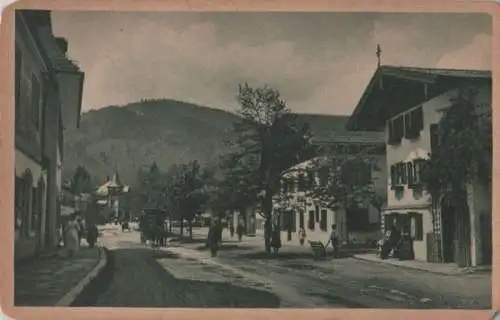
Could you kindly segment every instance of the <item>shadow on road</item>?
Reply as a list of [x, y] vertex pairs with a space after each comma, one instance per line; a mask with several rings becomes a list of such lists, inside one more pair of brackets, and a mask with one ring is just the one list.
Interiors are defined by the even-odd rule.
[[[233, 244], [226, 244], [224, 243], [220, 245], [218, 249], [220, 251], [229, 251], [233, 250], [244, 251], [253, 250], [253, 248], [245, 247], [240, 247], [239, 245]], [[209, 249], [209, 247], [205, 245], [202, 245], [195, 248], [193, 249], [200, 251], [208, 251]]]
[[194, 280], [176, 279], [161, 266], [156, 260], [163, 259], [181, 259], [178, 255], [163, 251], [146, 248], [126, 248], [107, 251], [108, 255], [108, 262], [104, 269], [86, 288], [71, 306], [128, 307], [172, 307], [209, 308], [278, 308], [281, 300], [275, 295], [267, 291], [250, 288], [239, 287], [228, 283], [222, 283]]
[[[297, 259], [316, 260], [329, 260], [334, 259], [333, 253], [327, 251], [326, 257], [322, 258], [316, 258], [312, 252], [306, 252], [308, 251], [300, 252], [286, 251], [284, 250], [276, 256], [271, 256], [263, 251], [246, 253], [242, 253], [234, 256], [235, 259], [252, 260], [269, 260], [292, 261], [296, 261]], [[336, 259], [343, 258], [347, 258], [351, 256], [349, 253], [340, 253], [340, 256]]]

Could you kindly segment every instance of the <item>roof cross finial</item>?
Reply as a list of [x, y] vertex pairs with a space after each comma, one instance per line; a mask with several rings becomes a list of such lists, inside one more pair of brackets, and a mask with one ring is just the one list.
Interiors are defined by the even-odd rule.
[[380, 69], [381, 61], [381, 54], [382, 52], [379, 44], [377, 44], [377, 48], [376, 53], [378, 61], [378, 66]]

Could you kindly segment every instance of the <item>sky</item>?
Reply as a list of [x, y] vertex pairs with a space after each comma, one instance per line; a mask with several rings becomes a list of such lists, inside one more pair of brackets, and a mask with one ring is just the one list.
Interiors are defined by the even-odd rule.
[[56, 35], [67, 38], [69, 43], [69, 57], [76, 61], [85, 73], [83, 110], [97, 109], [111, 105], [119, 106], [146, 98], [167, 98], [189, 102], [220, 109], [235, 111], [238, 107], [236, 99], [238, 84], [246, 82], [252, 86], [268, 85], [279, 90], [283, 98], [294, 112], [347, 115], [352, 112], [377, 66], [376, 46], [380, 43], [382, 64], [425, 67], [471, 69], [491, 69], [492, 31], [491, 17], [485, 14], [405, 13], [274, 13], [118, 12], [54, 11], [53, 16], [53, 30]]

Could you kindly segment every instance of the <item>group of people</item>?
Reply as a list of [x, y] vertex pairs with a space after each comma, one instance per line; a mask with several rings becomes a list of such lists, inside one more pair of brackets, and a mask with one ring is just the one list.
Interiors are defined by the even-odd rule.
[[84, 236], [90, 248], [94, 247], [97, 241], [98, 237], [98, 230], [96, 224], [90, 224], [86, 226], [85, 220], [80, 216], [78, 212], [72, 213], [69, 219], [65, 225], [61, 225], [59, 229], [59, 244], [64, 246], [69, 256], [74, 256], [78, 251], [81, 245]]

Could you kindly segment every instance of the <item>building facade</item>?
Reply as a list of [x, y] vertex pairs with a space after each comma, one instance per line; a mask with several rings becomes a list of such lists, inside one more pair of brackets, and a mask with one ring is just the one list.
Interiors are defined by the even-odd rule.
[[[311, 194], [311, 190], [316, 186], [323, 184], [328, 178], [328, 172], [319, 168], [313, 163], [321, 159], [314, 159], [295, 166], [284, 172], [281, 187], [281, 192], [275, 196], [273, 203], [275, 213], [279, 215], [279, 222], [282, 232], [282, 239], [286, 242], [299, 242], [299, 228], [304, 228], [307, 240], [326, 242], [331, 231], [331, 226], [335, 225], [340, 238], [346, 242], [376, 242], [380, 237], [380, 209], [373, 205], [370, 199], [363, 199], [361, 205], [354, 207], [340, 206], [334, 210], [322, 204], [322, 202]], [[361, 174], [360, 178], [371, 182], [376, 196], [385, 202], [386, 196], [386, 189], [385, 185], [386, 175], [383, 136], [376, 133], [366, 133], [359, 135], [348, 133], [339, 133], [321, 144], [340, 146], [347, 152], [355, 153], [360, 148], [370, 148], [372, 151], [370, 156], [375, 160], [365, 170], [345, 172], [351, 176], [355, 175], [357, 177]]]
[[64, 128], [70, 125], [77, 126], [79, 119], [83, 81], [83, 74], [76, 65], [66, 57], [67, 44], [65, 40], [54, 37], [52, 32], [50, 12], [34, 10], [17, 10], [15, 17], [15, 98], [15, 247], [15, 259], [21, 259], [35, 255], [40, 252], [53, 249], [57, 246], [57, 229], [59, 209], [58, 202], [61, 189], [62, 151]]
[[491, 72], [477, 71], [430, 69], [382, 66], [375, 73], [348, 124], [351, 130], [372, 130], [385, 132], [388, 179], [387, 178], [387, 205], [382, 214], [382, 232], [396, 226], [400, 230], [408, 233], [412, 236], [415, 259], [432, 262], [458, 262], [458, 247], [465, 247], [465, 255], [469, 256], [467, 265], [477, 265], [487, 262], [484, 246], [488, 246], [481, 233], [489, 232], [479, 228], [480, 222], [491, 218], [491, 193], [478, 183], [472, 182], [468, 187], [468, 201], [470, 220], [470, 239], [461, 244], [456, 235], [457, 215], [453, 210], [446, 210], [440, 205], [436, 207], [433, 200], [422, 183], [421, 170], [427, 159], [432, 156], [433, 150], [437, 145], [438, 124], [445, 112], [452, 104], [451, 100], [457, 96], [459, 88], [470, 85], [478, 88], [478, 105], [487, 105], [491, 110]]

